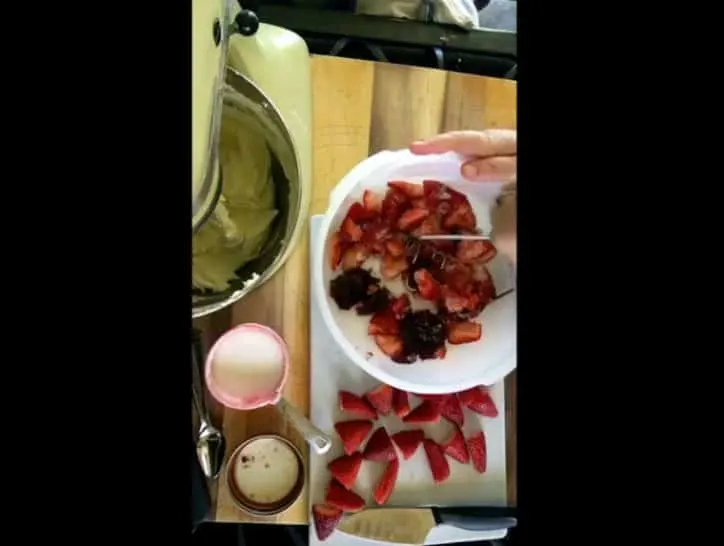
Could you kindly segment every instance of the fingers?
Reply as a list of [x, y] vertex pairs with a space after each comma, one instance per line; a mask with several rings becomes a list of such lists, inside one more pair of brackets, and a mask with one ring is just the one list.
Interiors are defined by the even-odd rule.
[[517, 170], [517, 160], [516, 156], [498, 156], [481, 159], [476, 159], [465, 162], [461, 168], [461, 172], [464, 178], [473, 181], [509, 181], [515, 178]]
[[493, 209], [491, 218], [493, 229], [493, 239], [498, 251], [505, 255], [515, 264], [517, 260], [517, 201], [515, 192], [511, 192], [502, 194], [497, 207]]
[[515, 155], [517, 151], [517, 134], [516, 130], [500, 129], [490, 129], [483, 131], [454, 131], [435, 136], [429, 139], [412, 143], [409, 148], [413, 153], [421, 155], [455, 152], [462, 155], [480, 157], [485, 157], [503, 155]]

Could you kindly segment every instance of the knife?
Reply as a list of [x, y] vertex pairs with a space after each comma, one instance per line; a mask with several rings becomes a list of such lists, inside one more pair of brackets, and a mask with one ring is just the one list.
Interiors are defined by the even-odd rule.
[[422, 507], [420, 508], [371, 508], [352, 514], [347, 515], [336, 528], [340, 531], [363, 538], [396, 543], [422, 545], [433, 528], [441, 524], [445, 524], [461, 529], [473, 531], [497, 531], [510, 529], [518, 525], [514, 507]]
[[476, 234], [445, 234], [443, 235], [421, 235], [417, 237], [419, 240], [426, 241], [426, 240], [433, 241], [437, 240], [448, 241], [463, 241], [470, 240], [474, 241], [481, 240], [489, 240], [492, 238], [488, 235]]

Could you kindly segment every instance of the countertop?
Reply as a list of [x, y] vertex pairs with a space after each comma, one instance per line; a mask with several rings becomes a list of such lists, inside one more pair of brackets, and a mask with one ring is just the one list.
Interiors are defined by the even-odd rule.
[[[312, 55], [311, 62], [313, 109], [312, 139], [313, 145], [313, 185], [309, 216], [325, 212], [329, 192], [344, 175], [361, 160], [380, 150], [402, 148], [414, 140], [453, 129], [516, 128], [516, 82], [430, 69]], [[197, 321], [195, 325], [202, 329], [207, 348], [224, 331], [241, 322], [256, 322], [270, 326], [283, 336], [289, 347], [292, 364], [283, 396], [308, 414], [309, 407], [309, 316], [308, 231], [305, 226], [300, 242], [284, 267], [263, 286], [233, 306]], [[289, 438], [307, 454], [305, 443], [279, 416], [274, 407], [245, 412], [215, 408], [217, 424], [222, 424], [227, 442], [227, 456], [246, 438], [256, 434], [274, 432]], [[214, 501], [213, 520], [227, 522], [257, 522], [289, 524], [305, 524], [309, 522], [306, 490], [295, 505], [283, 514], [268, 519], [245, 515], [232, 504], [225, 483], [221, 479], [210, 487]], [[516, 380], [514, 372], [506, 380], [508, 497], [512, 505], [516, 505]]]

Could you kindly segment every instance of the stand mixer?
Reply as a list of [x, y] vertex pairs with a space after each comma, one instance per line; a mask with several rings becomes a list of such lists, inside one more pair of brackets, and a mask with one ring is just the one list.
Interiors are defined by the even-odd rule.
[[223, 221], [224, 211], [220, 199], [224, 185], [224, 175], [219, 156], [219, 145], [223, 110], [231, 108], [256, 117], [265, 128], [265, 138], [276, 169], [272, 169], [279, 213], [261, 255], [237, 271], [237, 277], [224, 292], [192, 292], [192, 318], [202, 317], [234, 303], [269, 279], [285, 262], [301, 234], [311, 191], [311, 83], [309, 53], [304, 41], [292, 31], [258, 22], [256, 15], [232, 0], [192, 0], [192, 233], [197, 233], [210, 220]]

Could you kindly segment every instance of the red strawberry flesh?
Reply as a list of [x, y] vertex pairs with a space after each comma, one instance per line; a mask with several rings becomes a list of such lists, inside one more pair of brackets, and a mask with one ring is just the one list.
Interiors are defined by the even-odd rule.
[[442, 404], [441, 409], [441, 413], [444, 418], [460, 427], [462, 427], [464, 423], [464, 413], [459, 400], [455, 395], [448, 395]]
[[407, 416], [403, 418], [403, 422], [411, 424], [422, 423], [435, 423], [439, 421], [441, 413], [440, 404], [429, 400], [424, 400], [421, 404], [411, 411]]
[[402, 419], [406, 416], [411, 412], [411, 408], [409, 402], [409, 397], [407, 392], [397, 389], [393, 390], [392, 404], [394, 412], [398, 418]]
[[326, 504], [314, 504], [312, 507], [312, 512], [315, 529], [317, 536], [320, 541], [324, 541], [333, 533], [340, 521], [343, 515], [343, 511], [336, 507]]
[[364, 459], [379, 462], [386, 462], [397, 458], [396, 452], [388, 434], [384, 427], [378, 427], [370, 438], [364, 450], [363, 455]]
[[441, 483], [448, 479], [450, 472], [449, 464], [440, 445], [430, 439], [427, 438], [423, 440], [423, 445], [432, 475], [434, 483]]
[[423, 430], [418, 429], [401, 431], [393, 435], [391, 438], [401, 452], [404, 460], [407, 460], [411, 458], [417, 450], [419, 446], [422, 442], [425, 436]]
[[482, 473], [486, 472], [487, 460], [487, 450], [485, 437], [483, 431], [479, 431], [467, 439], [467, 446], [473, 466], [477, 472]]
[[332, 476], [347, 489], [353, 489], [363, 459], [361, 453], [357, 452], [350, 455], [344, 455], [332, 461], [328, 464], [328, 468]]
[[367, 392], [364, 396], [371, 406], [376, 409], [379, 414], [384, 415], [388, 415], [392, 409], [393, 388], [388, 385], [382, 384], [377, 387]]
[[460, 428], [456, 426], [450, 438], [442, 444], [443, 451], [447, 455], [461, 463], [466, 464], [470, 461], [470, 457], [465, 439]]
[[358, 494], [351, 490], [345, 489], [340, 483], [333, 479], [332, 479], [329, 484], [325, 501], [328, 504], [346, 512], [356, 512], [364, 508], [365, 502]]
[[351, 420], [336, 423], [335, 428], [343, 443], [345, 454], [350, 455], [358, 450], [373, 427], [373, 422], [365, 420]]
[[366, 399], [360, 397], [355, 394], [348, 391], [339, 391], [339, 406], [341, 411], [362, 419], [376, 420], [377, 414], [375, 410]]
[[461, 403], [469, 409], [486, 417], [494, 418], [498, 416], [498, 410], [489, 392], [481, 387], [475, 387], [458, 393], [457, 396]]
[[399, 470], [399, 461], [395, 459], [389, 462], [382, 476], [376, 486], [374, 492], [374, 498], [376, 503], [380, 505], [386, 504], [392, 493], [396, 482]]

